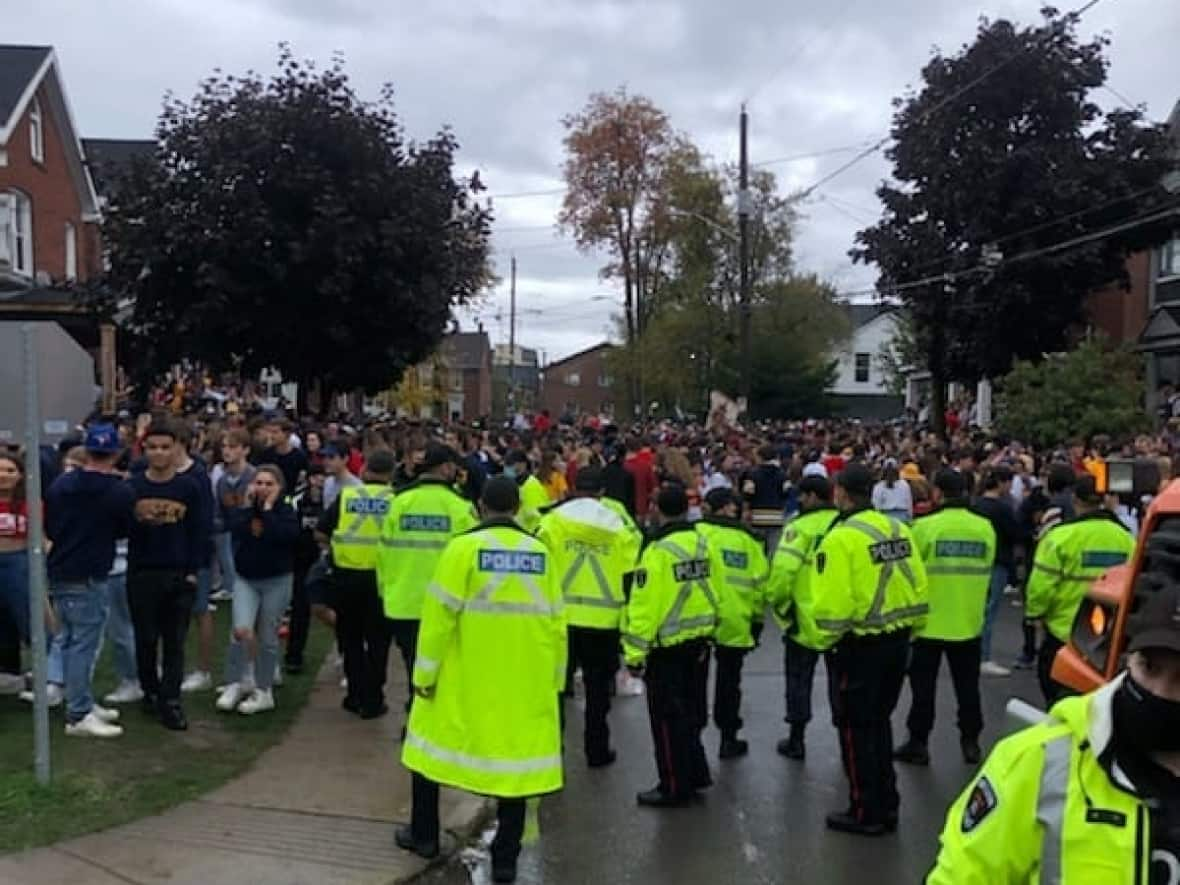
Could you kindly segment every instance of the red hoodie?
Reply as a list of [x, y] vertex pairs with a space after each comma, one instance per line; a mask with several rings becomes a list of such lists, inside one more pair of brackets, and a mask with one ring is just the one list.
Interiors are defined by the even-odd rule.
[[645, 519], [650, 509], [651, 496], [657, 485], [657, 479], [654, 468], [654, 455], [650, 448], [645, 447], [638, 452], [628, 454], [624, 462], [624, 467], [635, 479], [635, 499], [636, 517], [641, 520]]

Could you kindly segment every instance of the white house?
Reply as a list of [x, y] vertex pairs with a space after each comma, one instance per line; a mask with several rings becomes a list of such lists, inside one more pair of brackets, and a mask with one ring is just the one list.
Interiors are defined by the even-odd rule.
[[880, 352], [897, 334], [896, 307], [886, 304], [846, 304], [845, 308], [849, 316], [851, 333], [843, 348], [833, 355], [837, 360], [837, 379], [829, 391], [839, 412], [847, 417], [880, 419], [896, 417], [903, 412], [903, 398], [890, 392], [884, 369], [880, 359]]

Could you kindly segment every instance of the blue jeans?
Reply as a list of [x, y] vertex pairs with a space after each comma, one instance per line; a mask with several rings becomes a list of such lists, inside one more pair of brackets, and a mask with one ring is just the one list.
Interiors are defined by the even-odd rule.
[[30, 635], [30, 612], [28, 558], [26, 550], [0, 553], [0, 606], [6, 609], [17, 628], [21, 642], [28, 643]]
[[64, 671], [68, 722], [78, 722], [90, 712], [94, 704], [91, 682], [109, 606], [109, 593], [106, 578], [77, 582], [59, 582], [52, 586], [50, 595], [60, 621], [59, 637]]
[[136, 659], [134, 632], [127, 598], [126, 573], [109, 575], [108, 588], [109, 609], [105, 637], [112, 645], [112, 661], [117, 676], [121, 682], [138, 682], [138, 673]]
[[[251, 579], [237, 576], [233, 604], [233, 625], [235, 629], [250, 629], [255, 634], [258, 651], [255, 667], [255, 681], [258, 688], [264, 690], [272, 688], [279, 652], [278, 630], [284, 613], [291, 599], [293, 579], [292, 573], [275, 577]], [[241, 681], [244, 669], [244, 659], [240, 643], [235, 642], [231, 645], [226, 674], [231, 682]]]
[[1005, 588], [1008, 584], [1010, 575], [1008, 565], [994, 564], [992, 570], [987, 599], [985, 606], [985, 617], [981, 641], [981, 661], [991, 661], [991, 644], [993, 628], [1000, 602]]
[[232, 595], [236, 578], [235, 574], [232, 549], [232, 537], [230, 531], [214, 533], [213, 538], [215, 557], [222, 580], [222, 589]]
[[196, 571], [197, 582], [192, 614], [198, 616], [209, 613], [210, 598], [212, 587], [212, 569], [209, 565]]

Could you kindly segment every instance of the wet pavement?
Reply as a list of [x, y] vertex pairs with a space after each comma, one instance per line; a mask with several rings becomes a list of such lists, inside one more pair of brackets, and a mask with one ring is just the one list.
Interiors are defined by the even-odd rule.
[[[798, 762], [781, 758], [774, 743], [784, 735], [781, 641], [770, 625], [761, 647], [747, 659], [743, 682], [744, 735], [751, 743], [750, 755], [740, 760], [717, 762], [718, 732], [711, 726], [704, 735], [716, 783], [701, 803], [683, 809], [657, 810], [637, 807], [634, 794], [655, 784], [655, 772], [644, 698], [616, 698], [610, 718], [619, 761], [606, 770], [588, 770], [581, 755], [580, 716], [574, 715], [567, 727], [567, 783], [563, 793], [540, 802], [540, 836], [521, 853], [518, 883], [560, 885], [635, 883], [822, 883], [836, 885], [871, 882], [884, 884], [920, 882], [934, 860], [947, 808], [974, 773], [960, 756], [953, 693], [945, 662], [940, 673], [937, 721], [929, 742], [933, 761], [929, 769], [898, 765], [898, 784], [902, 799], [901, 826], [895, 835], [872, 839], [827, 832], [823, 815], [846, 806], [847, 790], [826, 698], [826, 672], [818, 667], [813, 693], [814, 718], [807, 735], [807, 760]], [[1040, 694], [1033, 671], [1016, 671], [1008, 678], [983, 677], [984, 752], [1011, 729], [1003, 710], [1010, 697], [1020, 697], [1040, 707]], [[485, 850], [476, 844], [450, 865], [424, 879], [432, 885], [482, 885], [491, 880]], [[996, 659], [1007, 664], [1014, 660], [1020, 645], [1019, 611], [1005, 598], [995, 636]], [[910, 692], [907, 684], [894, 719], [895, 741], [904, 739]]]

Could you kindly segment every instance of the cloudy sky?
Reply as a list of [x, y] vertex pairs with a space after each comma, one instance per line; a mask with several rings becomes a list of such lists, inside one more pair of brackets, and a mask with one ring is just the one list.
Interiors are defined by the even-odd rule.
[[[506, 281], [509, 255], [518, 259], [518, 341], [555, 359], [601, 340], [609, 329], [615, 289], [598, 280], [599, 257], [583, 255], [555, 233], [554, 220], [560, 201], [561, 117], [579, 108], [591, 92], [624, 85], [651, 98], [717, 160], [736, 160], [738, 106], [747, 99], [751, 116], [751, 162], [770, 163], [785, 190], [806, 187], [888, 132], [891, 98], [913, 83], [933, 47], [953, 49], [971, 38], [979, 15], [1037, 21], [1040, 0], [731, 0], [243, 0], [107, 0], [103, 3], [39, 0], [4, 9], [3, 41], [55, 45], [78, 126], [87, 137], [149, 138], [165, 90], [187, 97], [209, 71], [271, 70], [278, 41], [289, 41], [300, 56], [324, 60], [340, 50], [363, 97], [375, 98], [382, 81], [395, 84], [400, 112], [411, 136], [426, 137], [447, 122], [461, 140], [460, 174], [479, 168], [495, 199], [497, 267]], [[1100, 104], [1143, 103], [1152, 117], [1165, 119], [1180, 94], [1175, 62], [1180, 6], [1175, 0], [1101, 0], [1083, 20], [1083, 33], [1106, 32], [1112, 37], [1110, 85], [1120, 94], [1100, 93]], [[877, 216], [874, 186], [888, 171], [878, 154], [836, 179], [807, 204], [798, 234], [797, 263], [849, 291], [872, 283], [872, 270], [851, 266], [846, 256], [854, 232]], [[477, 311], [494, 341], [508, 340], [507, 284]], [[472, 328], [477, 316], [464, 314], [464, 326]], [[822, 151], [824, 156], [780, 161]]]

